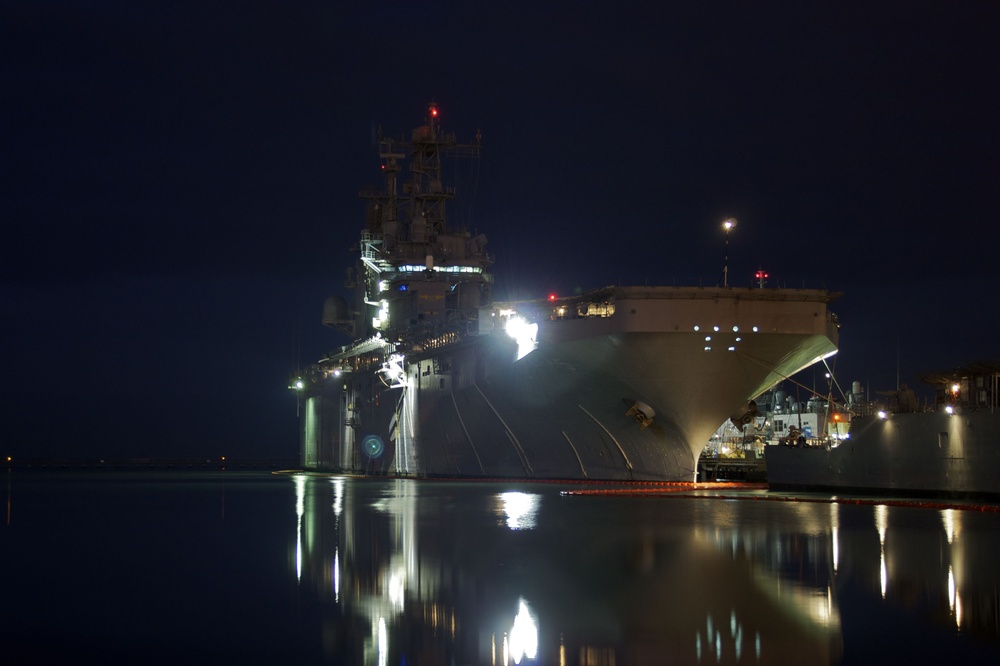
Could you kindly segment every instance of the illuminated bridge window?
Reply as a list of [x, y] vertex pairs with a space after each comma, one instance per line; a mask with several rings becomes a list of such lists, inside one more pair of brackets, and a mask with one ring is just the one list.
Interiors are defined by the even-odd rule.
[[[482, 273], [482, 267], [466, 266], [433, 266], [432, 270], [436, 272], [453, 273]], [[422, 272], [428, 269], [423, 265], [404, 265], [397, 268], [398, 272]]]

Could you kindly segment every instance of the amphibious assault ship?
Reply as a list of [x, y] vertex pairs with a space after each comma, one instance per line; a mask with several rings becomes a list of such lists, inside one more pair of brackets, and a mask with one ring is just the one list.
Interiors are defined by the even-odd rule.
[[750, 399], [789, 375], [837, 352], [839, 323], [826, 306], [836, 295], [823, 290], [679, 286], [608, 286], [570, 297], [496, 303], [485, 236], [449, 223], [445, 206], [457, 193], [443, 181], [450, 158], [477, 160], [481, 143], [461, 144], [441, 127], [437, 105], [431, 104], [425, 123], [403, 139], [378, 138], [384, 187], [360, 194], [368, 202], [366, 222], [360, 233], [356, 271], [348, 281], [356, 296], [353, 305], [333, 296], [324, 306], [324, 323], [347, 333], [352, 340], [291, 378], [300, 395], [301, 465], [310, 470], [413, 476], [524, 477], [695, 481], [698, 457], [712, 433], [726, 418], [747, 419], [753, 412]]

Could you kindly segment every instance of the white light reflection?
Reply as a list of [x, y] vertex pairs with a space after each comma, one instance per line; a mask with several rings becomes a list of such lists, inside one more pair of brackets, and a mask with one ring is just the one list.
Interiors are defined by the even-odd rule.
[[339, 517], [342, 514], [343, 506], [344, 488], [345, 482], [343, 477], [336, 477], [332, 479], [332, 483], [334, 490], [334, 498], [332, 506], [335, 516]]
[[387, 586], [390, 602], [397, 611], [402, 612], [405, 598], [405, 575], [402, 571], [398, 570], [390, 573]]
[[738, 621], [736, 615], [736, 609], [731, 609], [730, 626], [730, 635], [733, 640], [735, 649], [736, 660], [739, 661], [741, 657], [742, 649], [742, 634], [743, 630], [741, 625]]
[[955, 540], [960, 536], [961, 530], [961, 513], [953, 509], [943, 509], [941, 513], [942, 522], [946, 533], [947, 540], [949, 544], [954, 544]]
[[961, 629], [962, 619], [962, 603], [957, 584], [955, 580], [952, 567], [949, 564], [948, 575], [948, 586], [949, 604], [950, 610], [954, 613], [956, 628]]
[[831, 533], [833, 570], [836, 575], [839, 562], [839, 502], [832, 502], [830, 505], [830, 517]]
[[809, 618], [818, 625], [824, 627], [830, 627], [839, 625], [839, 618], [834, 607], [832, 596], [832, 589], [828, 586], [824, 591], [819, 590], [803, 591], [790, 597], [790, 601], [795, 605], [804, 616]]
[[388, 652], [386, 624], [384, 617], [380, 617], [378, 624], [378, 666], [387, 666], [387, 656]]
[[[953, 509], [943, 509], [941, 513], [941, 518], [949, 546], [949, 556], [955, 561], [955, 551], [960, 549], [959, 539], [961, 535], [961, 527], [962, 513]], [[949, 608], [955, 619], [956, 628], [961, 629], [962, 617], [962, 603], [959, 591], [959, 587], [952, 564], [949, 563], [947, 584], [948, 588]]]
[[511, 530], [530, 529], [535, 527], [536, 516], [541, 496], [517, 491], [509, 491], [499, 495], [506, 518], [506, 524]]
[[956, 594], [956, 590], [954, 576], [952, 566], [949, 565], [948, 572], [948, 594], [950, 611], [954, 612], [955, 608]]
[[336, 603], [339, 603], [340, 573], [339, 575], [339, 547], [335, 549], [334, 559], [332, 564], [333, 574], [334, 598]]
[[296, 574], [297, 582], [301, 582], [302, 568], [302, 534], [304, 511], [304, 494], [306, 479], [304, 475], [296, 475], [294, 479], [296, 498], [297, 531], [296, 540]]
[[[538, 644], [538, 635], [537, 620], [532, 614], [524, 598], [519, 598], [519, 608], [510, 632], [510, 655], [513, 659], [515, 664], [519, 664], [522, 658], [526, 657], [533, 660], [536, 656]], [[505, 663], [507, 663], [507, 655], [505, 655]]]
[[887, 570], [885, 558], [885, 547], [884, 547], [887, 528], [888, 508], [886, 505], [876, 505], [875, 512], [876, 527], [879, 535], [880, 549], [880, 577], [881, 595], [884, 600], [886, 595], [887, 585]]

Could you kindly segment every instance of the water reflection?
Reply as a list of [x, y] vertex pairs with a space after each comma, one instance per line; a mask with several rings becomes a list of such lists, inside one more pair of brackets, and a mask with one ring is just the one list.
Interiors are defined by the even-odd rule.
[[[946, 650], [951, 657], [972, 649], [998, 654], [998, 574], [994, 565], [1000, 517], [960, 511], [821, 503], [730, 501], [708, 498], [579, 497], [560, 493], [559, 487], [295, 476], [296, 524], [293, 573], [303, 595], [321, 605], [321, 635], [327, 657], [369, 664], [458, 663], [492, 664], [845, 663]], [[923, 628], [919, 639], [894, 637], [894, 626]]]
[[518, 604], [518, 610], [509, 634], [509, 651], [505, 651], [504, 660], [513, 659], [515, 664], [519, 664], [523, 658], [533, 659], [536, 657], [538, 646], [538, 637], [537, 620], [524, 599], [520, 598]]
[[511, 491], [498, 494], [506, 524], [511, 530], [526, 529], [531, 529], [535, 527], [535, 518], [540, 502], [540, 495], [516, 491]]

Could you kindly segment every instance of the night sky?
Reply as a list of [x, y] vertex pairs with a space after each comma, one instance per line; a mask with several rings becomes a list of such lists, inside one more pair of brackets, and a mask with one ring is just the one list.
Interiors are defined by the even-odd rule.
[[840, 290], [841, 350], [833, 366], [842, 385], [858, 379], [873, 392], [972, 360], [1000, 358], [997, 302], [1000, 193], [1000, 4], [983, 2], [402, 2], [31, 2], [16, 0], [0, 8], [0, 116], [2, 120], [0, 284], [1, 454], [22, 457], [209, 456], [295, 458], [298, 450], [295, 396], [286, 388], [289, 373], [347, 340], [320, 324], [323, 299], [339, 292], [363, 216], [362, 187], [378, 184], [377, 126], [398, 137], [422, 123], [428, 101], [438, 102], [446, 129], [469, 141], [481, 130], [483, 147], [478, 180], [459, 194], [469, 226], [488, 235], [499, 298], [536, 297], [617, 283], [717, 285], [722, 281], [725, 217], [739, 219], [729, 243], [729, 282], [748, 287], [756, 269], [769, 271], [771, 284]]

